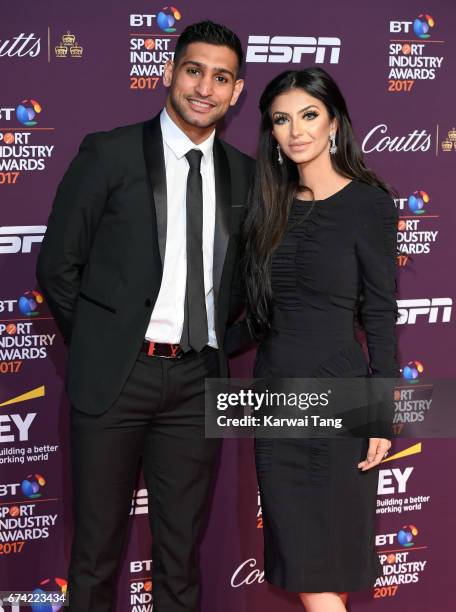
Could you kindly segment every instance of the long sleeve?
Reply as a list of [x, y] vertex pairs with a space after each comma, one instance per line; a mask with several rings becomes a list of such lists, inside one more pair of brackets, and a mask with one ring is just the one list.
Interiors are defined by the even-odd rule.
[[363, 204], [371, 207], [363, 212], [362, 221], [358, 232], [357, 249], [361, 280], [361, 288], [362, 294], [360, 311], [368, 348], [371, 373], [372, 378], [381, 378], [385, 380], [371, 383], [376, 386], [373, 392], [374, 399], [369, 407], [369, 437], [391, 438], [394, 419], [394, 392], [395, 380], [398, 375], [396, 328], [397, 309], [396, 294], [396, 277], [397, 231], [398, 213], [393, 201], [388, 195], [379, 193], [374, 202]]
[[396, 277], [397, 231], [398, 213], [393, 201], [388, 195], [379, 193], [375, 201], [363, 204], [370, 209], [364, 211], [358, 234], [356, 247], [361, 276], [362, 296], [360, 309], [362, 322], [365, 331], [370, 360], [372, 376], [394, 378], [398, 375], [396, 329], [397, 308], [396, 295]]
[[[229, 323], [226, 330], [224, 342], [224, 347], [225, 353], [229, 356], [242, 352], [253, 346], [255, 342], [254, 334], [246, 314], [245, 305], [245, 294], [240, 265], [235, 267], [231, 293]], [[239, 319], [240, 313], [243, 316]], [[233, 320], [237, 322], [232, 323]]]
[[38, 258], [36, 272], [38, 283], [46, 299], [51, 312], [67, 344], [71, 333], [73, 313], [79, 290], [81, 275], [88, 258], [90, 247], [108, 195], [107, 181], [96, 145], [94, 135], [88, 135], [82, 142], [78, 154], [71, 163], [58, 188], [49, 219], [47, 229]]
[[244, 318], [228, 327], [225, 336], [225, 341], [224, 346], [226, 354], [230, 356], [248, 349], [248, 348], [253, 347], [255, 343], [255, 339], [248, 321], [244, 314]]

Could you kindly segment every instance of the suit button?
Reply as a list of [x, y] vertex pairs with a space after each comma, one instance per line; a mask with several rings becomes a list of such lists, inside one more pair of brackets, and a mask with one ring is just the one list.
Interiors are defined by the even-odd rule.
[[147, 298], [145, 301], [145, 306], [147, 307], [151, 307], [152, 303], [150, 298]]

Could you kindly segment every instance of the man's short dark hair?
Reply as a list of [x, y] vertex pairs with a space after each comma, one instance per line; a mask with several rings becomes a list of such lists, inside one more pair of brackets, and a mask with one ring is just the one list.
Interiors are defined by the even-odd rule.
[[199, 42], [227, 47], [234, 51], [238, 59], [238, 67], [241, 68], [243, 60], [243, 52], [241, 43], [237, 35], [225, 26], [207, 20], [193, 24], [186, 27], [179, 37], [175, 49], [174, 61], [176, 65], [189, 44]]

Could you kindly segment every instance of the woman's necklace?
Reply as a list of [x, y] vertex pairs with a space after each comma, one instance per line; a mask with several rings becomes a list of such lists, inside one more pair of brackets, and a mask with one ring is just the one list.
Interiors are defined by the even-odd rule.
[[[315, 199], [312, 199], [312, 203], [309, 209], [306, 214], [301, 217], [297, 222], [290, 227], [290, 231], [294, 230], [294, 229], [305, 221], [310, 215], [315, 205], [316, 201]], [[304, 201], [310, 201], [308, 200], [301, 200]], [[295, 198], [298, 199], [299, 201], [299, 198]]]

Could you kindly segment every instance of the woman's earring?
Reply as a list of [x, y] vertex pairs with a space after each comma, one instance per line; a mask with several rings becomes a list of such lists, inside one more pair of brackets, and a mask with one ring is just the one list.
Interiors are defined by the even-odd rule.
[[283, 163], [283, 157], [281, 153], [280, 145], [278, 144], [277, 143], [277, 147], [278, 161], [281, 166]]
[[337, 146], [335, 142], [335, 133], [331, 133], [333, 134], [330, 134], [330, 140], [331, 144], [330, 149], [330, 154], [333, 155], [337, 152]]

